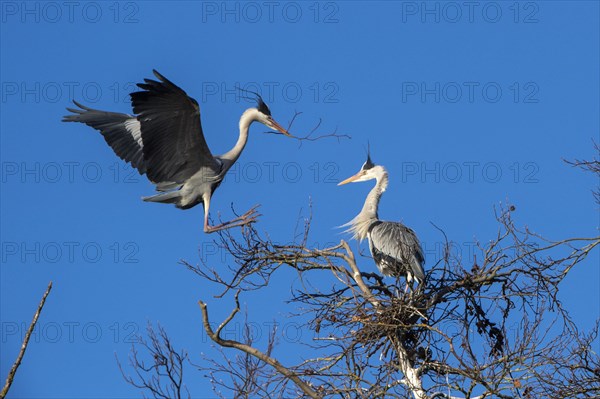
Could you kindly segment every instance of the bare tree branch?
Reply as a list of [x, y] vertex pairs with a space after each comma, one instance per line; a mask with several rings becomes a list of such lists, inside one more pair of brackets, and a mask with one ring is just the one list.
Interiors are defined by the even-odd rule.
[[[595, 157], [591, 160], [575, 160], [571, 161], [569, 160], [565, 160], [566, 163], [574, 167], [578, 167], [585, 171], [590, 172], [596, 175], [597, 177], [600, 176], [600, 144], [594, 141], [593, 142], [595, 153]], [[593, 193], [596, 203], [600, 205], [600, 186], [597, 186]]]
[[0, 392], [0, 399], [5, 398], [11, 386], [18, 368], [20, 366], [29, 342], [29, 340], [33, 331], [44, 306], [46, 299], [50, 292], [52, 288], [52, 282], [50, 281], [44, 294], [38, 306], [37, 310], [29, 327], [24, 338], [20, 351], [16, 360], [10, 370], [3, 388]]
[[139, 343], [148, 353], [151, 357], [151, 361], [145, 361], [138, 356], [138, 352], [133, 345], [129, 358], [130, 365], [135, 373], [135, 377], [126, 374], [117, 358], [117, 363], [123, 377], [127, 383], [151, 394], [153, 398], [170, 399], [180, 399], [184, 397], [191, 398], [190, 394], [183, 382], [183, 368], [188, 356], [185, 351], [177, 352], [174, 348], [165, 330], [159, 324], [157, 333], [149, 323], [147, 329], [149, 342], [139, 338]]
[[239, 290], [235, 297], [236, 306], [229, 315], [219, 326], [214, 332], [209, 321], [208, 309], [206, 303], [199, 301], [199, 305], [201, 309], [203, 318], [203, 322], [205, 330], [211, 339], [216, 343], [224, 347], [231, 347], [240, 350], [270, 365], [280, 373], [294, 382], [305, 394], [314, 399], [319, 399], [320, 397], [314, 390], [295, 373], [291, 370], [285, 367], [276, 359], [271, 357], [255, 348], [235, 340], [228, 340], [220, 338], [220, 332], [235, 316], [239, 311]]

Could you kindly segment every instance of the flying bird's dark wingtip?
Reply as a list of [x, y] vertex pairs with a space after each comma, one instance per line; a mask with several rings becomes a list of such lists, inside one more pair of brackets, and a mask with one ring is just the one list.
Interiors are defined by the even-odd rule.
[[75, 122], [79, 121], [79, 118], [83, 111], [71, 108], [67, 108], [67, 111], [72, 112], [72, 114], [62, 116], [61, 122]]
[[64, 117], [60, 120], [63, 122], [74, 122], [78, 121], [77, 117], [85, 112], [83, 111], [89, 111], [90, 109], [75, 100], [72, 100], [73, 104], [78, 108], [65, 107], [67, 111], [72, 113], [73, 114], [62, 116]]
[[152, 69], [152, 71], [154, 75], [155, 76], [162, 81], [165, 81], [166, 80], [164, 76], [157, 71], [156, 69]]
[[156, 69], [152, 69], [153, 75], [159, 80], [155, 80], [150, 78], [144, 78], [144, 83], [138, 83], [135, 85], [145, 91], [150, 91], [161, 92], [166, 90], [170, 90], [181, 89], [164, 76], [157, 71]]
[[86, 110], [88, 110], [88, 107], [85, 106], [75, 100], [72, 100], [73, 104], [74, 104], [81, 109]]
[[173, 86], [177, 87], [176, 85], [155, 69], [153, 69], [153, 74], [158, 78], [160, 82], [164, 84]]

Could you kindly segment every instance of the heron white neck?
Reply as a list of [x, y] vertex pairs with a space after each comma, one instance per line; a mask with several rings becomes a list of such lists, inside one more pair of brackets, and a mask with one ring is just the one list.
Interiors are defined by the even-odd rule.
[[374, 218], [378, 218], [377, 212], [379, 203], [381, 196], [386, 189], [388, 185], [388, 174], [384, 167], [379, 166], [374, 167], [379, 169], [376, 173], [376, 184], [373, 188], [369, 193], [366, 199], [361, 213], [363, 213], [373, 217]]
[[237, 141], [234, 147], [229, 151], [221, 156], [221, 159], [228, 162], [229, 166], [236, 162], [247, 143], [248, 137], [249, 127], [253, 122], [258, 120], [258, 110], [254, 108], [250, 108], [245, 111], [242, 115], [239, 122], [239, 136]]
[[375, 172], [376, 184], [367, 196], [361, 212], [351, 221], [347, 225], [351, 227], [347, 230], [352, 233], [355, 239], [363, 241], [367, 236], [370, 225], [375, 221], [378, 220], [378, 207], [381, 196], [388, 186], [388, 172], [381, 166], [375, 166], [375, 168], [379, 168], [373, 172]]

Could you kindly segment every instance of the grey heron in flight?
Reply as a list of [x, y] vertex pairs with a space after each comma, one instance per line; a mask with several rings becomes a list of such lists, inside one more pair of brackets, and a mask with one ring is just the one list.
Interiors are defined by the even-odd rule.
[[343, 227], [350, 227], [347, 231], [353, 234], [353, 238], [360, 241], [368, 239], [370, 251], [377, 266], [381, 273], [386, 276], [406, 276], [407, 282], [407, 288], [413, 279], [421, 285], [425, 278], [423, 267], [424, 263], [424, 255], [419, 241], [414, 231], [403, 224], [398, 222], [383, 221], [378, 218], [378, 206], [382, 195], [388, 185], [388, 173], [383, 166], [374, 164], [368, 155], [367, 160], [362, 166], [359, 172], [338, 184], [342, 185], [353, 182], [360, 182], [375, 179], [377, 183], [368, 195], [361, 212]]
[[208, 233], [250, 223], [257, 219], [255, 207], [239, 217], [216, 226], [211, 226], [208, 221], [211, 197], [224, 178], [227, 172], [237, 160], [247, 143], [250, 124], [256, 121], [289, 137], [288, 132], [272, 118], [270, 110], [259, 95], [255, 93], [257, 106], [246, 110], [239, 119], [239, 136], [233, 148], [222, 155], [213, 155], [206, 142], [201, 125], [199, 104], [183, 90], [153, 69], [158, 80], [146, 79], [137, 86], [143, 90], [130, 93], [133, 115], [96, 110], [74, 102], [78, 109], [66, 108], [73, 113], [62, 118], [66, 122], [80, 122], [100, 131], [107, 143], [119, 157], [129, 163], [154, 184], [159, 194], [143, 198], [144, 201], [174, 204], [178, 209], [189, 209], [200, 203], [204, 204], [204, 231]]

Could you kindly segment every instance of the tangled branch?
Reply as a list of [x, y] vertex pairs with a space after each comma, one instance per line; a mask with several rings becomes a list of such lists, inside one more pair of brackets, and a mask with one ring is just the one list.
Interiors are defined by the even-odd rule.
[[[203, 259], [197, 264], [181, 262], [203, 280], [221, 288], [216, 300], [233, 297], [236, 305], [227, 318], [214, 329], [210, 322], [207, 303], [199, 301], [205, 331], [220, 350], [236, 350], [239, 357], [224, 356], [224, 361], [213, 360], [201, 368], [210, 375], [229, 375], [231, 383], [212, 381], [216, 388], [225, 387], [240, 397], [277, 395], [282, 397], [399, 398], [431, 399], [522, 398], [584, 399], [600, 397], [600, 357], [593, 347], [598, 341], [599, 323], [592, 332], [580, 332], [558, 296], [560, 285], [571, 270], [581, 265], [600, 245], [600, 237], [578, 237], [555, 240], [545, 238], [515, 221], [516, 208], [509, 205], [498, 209], [495, 215], [498, 228], [491, 240], [478, 244], [477, 254], [471, 260], [452, 255], [452, 243], [439, 227], [445, 244], [444, 256], [427, 270], [426, 283], [421, 289], [406, 293], [402, 290], [403, 282], [363, 272], [371, 258], [357, 258], [345, 241], [322, 248], [309, 247], [310, 217], [291, 243], [279, 243], [252, 225], [243, 227], [239, 234], [233, 230], [220, 231], [214, 243], [230, 260], [226, 267], [215, 267]], [[279, 274], [288, 272], [296, 275], [288, 302], [292, 309], [290, 313], [311, 336], [286, 347], [287, 352], [301, 354], [295, 363], [285, 365], [273, 354], [277, 329], [271, 330], [266, 350], [259, 350], [252, 338], [247, 320], [243, 340], [226, 340], [220, 334], [240, 311], [239, 296], [267, 288]], [[598, 163], [590, 162], [578, 164], [600, 175]], [[142, 371], [152, 371], [137, 361], [133, 366]], [[156, 346], [150, 345], [150, 353], [158, 352]]]
[[117, 357], [117, 362], [122, 375], [126, 382], [137, 388], [150, 393], [153, 398], [172, 399], [192, 398], [183, 381], [183, 374], [184, 362], [189, 358], [185, 351], [177, 352], [173, 347], [166, 331], [159, 324], [157, 333], [150, 324], [146, 327], [149, 341], [139, 338], [139, 343], [150, 356], [150, 360], [142, 360], [134, 344], [129, 357], [130, 366], [135, 371], [135, 376], [126, 375]]

